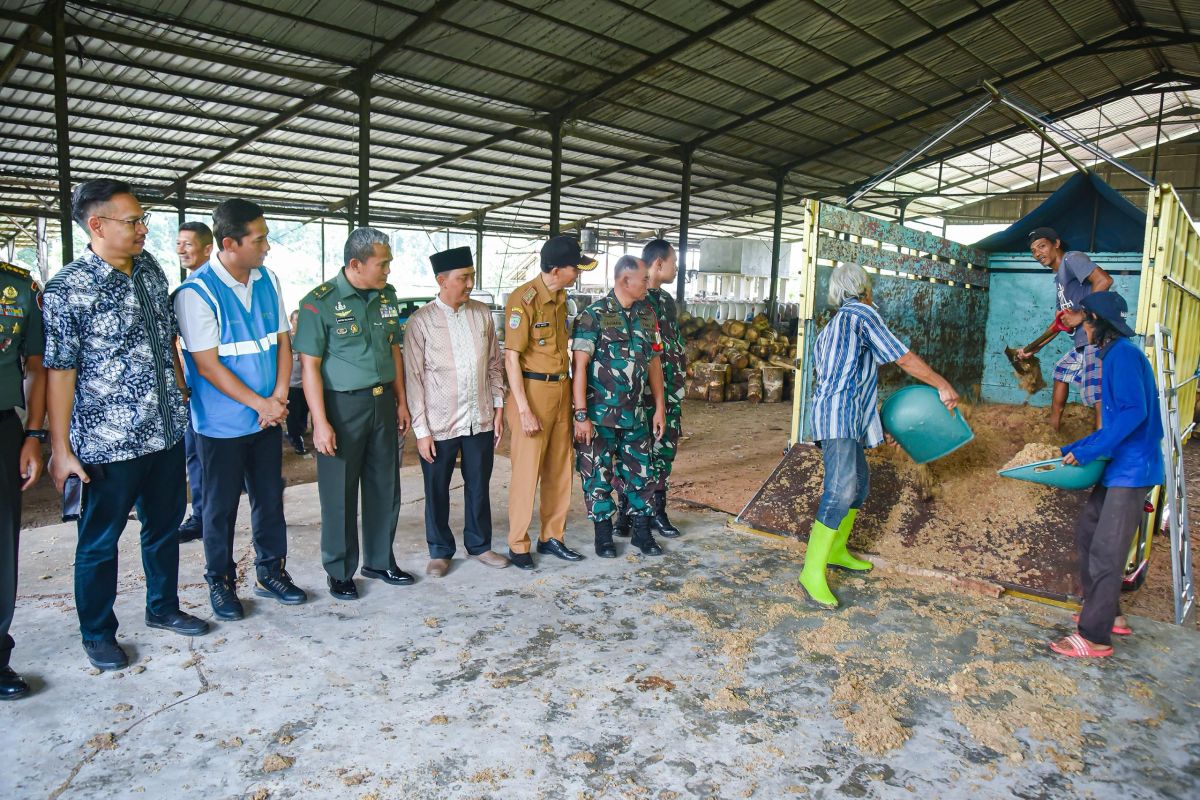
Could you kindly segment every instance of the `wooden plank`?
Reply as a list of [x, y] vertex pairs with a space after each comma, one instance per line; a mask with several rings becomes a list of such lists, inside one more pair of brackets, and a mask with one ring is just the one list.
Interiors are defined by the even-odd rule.
[[940, 258], [978, 267], [986, 267], [989, 255], [984, 251], [956, 243], [931, 233], [917, 230], [897, 223], [885, 221], [830, 204], [821, 204], [819, 227], [878, 241], [921, 252], [934, 254]]
[[989, 273], [984, 270], [899, 252], [884, 250], [877, 247], [826, 237], [819, 237], [815, 250], [818, 258], [857, 263], [872, 268], [925, 278], [933, 278], [980, 287], [988, 287]]

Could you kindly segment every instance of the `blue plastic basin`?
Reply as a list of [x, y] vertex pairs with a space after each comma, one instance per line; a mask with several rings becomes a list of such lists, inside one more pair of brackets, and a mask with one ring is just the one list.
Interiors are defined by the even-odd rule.
[[1068, 490], [1079, 490], [1091, 488], [1099, 481], [1110, 459], [1102, 458], [1090, 462], [1087, 466], [1066, 465], [1059, 459], [1046, 460], [1004, 470], [997, 471], [1000, 476], [1031, 482]]
[[945, 456], [973, 440], [974, 435], [959, 411], [949, 412], [939, 398], [937, 390], [923, 385], [904, 387], [891, 395], [881, 408], [881, 419], [885, 429], [917, 464], [923, 464]]

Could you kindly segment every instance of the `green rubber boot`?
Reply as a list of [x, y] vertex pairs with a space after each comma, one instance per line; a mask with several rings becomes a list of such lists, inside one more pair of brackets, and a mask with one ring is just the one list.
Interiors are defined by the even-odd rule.
[[826, 579], [826, 567], [831, 547], [838, 532], [818, 522], [814, 522], [809, 538], [803, 567], [799, 577], [799, 581], [810, 602], [824, 609], [837, 609], [838, 600], [828, 587]]
[[828, 563], [830, 567], [848, 571], [864, 573], [872, 570], [874, 566], [871, 562], [857, 558], [848, 551], [847, 543], [859, 509], [850, 509], [838, 527], [830, 552]]

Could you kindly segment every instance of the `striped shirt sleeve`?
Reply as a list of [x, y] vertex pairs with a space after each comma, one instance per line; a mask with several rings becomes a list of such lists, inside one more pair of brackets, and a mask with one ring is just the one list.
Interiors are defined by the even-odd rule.
[[861, 312], [856, 315], [860, 321], [859, 332], [861, 338], [871, 351], [877, 363], [882, 364], [891, 363], [896, 361], [908, 352], [909, 348], [898, 339], [886, 325], [876, 310], [867, 306], [863, 306], [855, 311]]

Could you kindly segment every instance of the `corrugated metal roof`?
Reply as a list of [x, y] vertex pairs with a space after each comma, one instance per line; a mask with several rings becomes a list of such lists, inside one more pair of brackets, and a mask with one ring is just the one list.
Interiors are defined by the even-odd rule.
[[[342, 209], [357, 191], [357, 67], [384, 51], [372, 81], [372, 206], [381, 222], [448, 225], [486, 208], [490, 225], [544, 226], [549, 208], [549, 124], [563, 116], [563, 223], [585, 218], [635, 233], [678, 224], [679, 154], [694, 147], [692, 215], [704, 235], [759, 231], [771, 225], [775, 170], [788, 170], [788, 200], [810, 193], [841, 198], [982, 98], [979, 82], [986, 77], [1043, 110], [1076, 112], [1097, 100], [1110, 101], [1100, 112], [1069, 113], [1071, 124], [1119, 153], [1147, 146], [1146, 119], [1157, 114], [1157, 96], [1114, 100], [1153, 81], [1192, 81], [1169, 97], [1168, 110], [1196, 101], [1188, 87], [1200, 86], [1200, 45], [1190, 27], [1200, 14], [1197, 0], [1130, 0], [1109, 5], [1080, 0], [982, 0], [977, 4], [898, 0], [885, 4], [731, 0], [342, 0], [72, 0], [67, 4], [69, 96], [73, 177], [126, 174], [150, 200], [245, 135], [254, 139], [188, 181], [188, 200], [201, 205], [239, 191], [258, 192], [268, 201], [313, 216]], [[20, 0], [0, 0], [0, 57], [28, 45], [1, 89], [0, 150], [13, 183], [0, 183], [0, 208], [30, 208], [29, 183], [49, 199], [55, 197], [50, 25]], [[935, 149], [946, 184], [965, 192], [998, 191], [1037, 180], [1030, 153], [1041, 141], [1021, 132], [991, 142], [1013, 122], [989, 111]], [[932, 166], [880, 189], [927, 194]], [[922, 197], [909, 207], [931, 213], [963, 200]], [[1178, 120], [1164, 126], [1163, 137], [1185, 136], [1195, 125]], [[315, 96], [318, 101], [280, 125], [280, 117]], [[1060, 171], [1062, 159], [1050, 153], [1042, 171]], [[788, 209], [787, 225], [798, 225], [798, 213]]]

